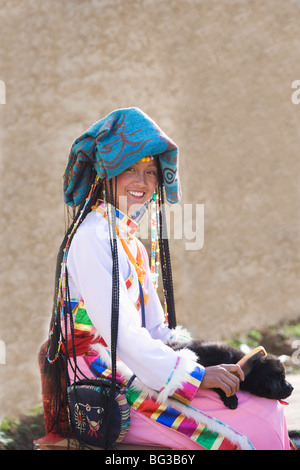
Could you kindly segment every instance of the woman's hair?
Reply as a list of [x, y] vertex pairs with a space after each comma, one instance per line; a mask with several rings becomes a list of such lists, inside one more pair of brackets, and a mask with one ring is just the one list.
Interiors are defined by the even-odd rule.
[[159, 238], [160, 260], [163, 284], [164, 295], [167, 307], [168, 321], [168, 326], [172, 329], [176, 327], [176, 317], [174, 295], [172, 274], [171, 261], [169, 247], [167, 228], [166, 223], [165, 206], [164, 189], [162, 171], [160, 165], [158, 165], [158, 183], [159, 217]]
[[[67, 403], [66, 394], [67, 385], [66, 362], [61, 353], [58, 353], [62, 334], [61, 312], [56, 310], [60, 287], [61, 269], [67, 244], [69, 247], [77, 229], [89, 213], [99, 197], [102, 189], [107, 183], [105, 179], [100, 184], [96, 184], [96, 172], [92, 171], [87, 193], [64, 237], [58, 253], [56, 267], [53, 306], [48, 343], [47, 355], [44, 368], [44, 380], [48, 390], [48, 409], [50, 413], [47, 417], [48, 429], [60, 435], [68, 435]], [[169, 328], [176, 328], [176, 319], [171, 264], [164, 206], [164, 189], [162, 171], [158, 164], [158, 193], [159, 215], [159, 236], [160, 258], [164, 294], [167, 307], [168, 319]], [[111, 337], [117, 339], [119, 303], [119, 277], [115, 212], [111, 210], [111, 223], [110, 240], [112, 256], [112, 310]], [[110, 179], [110, 204], [116, 208], [117, 196], [117, 176], [115, 182], [115, 189]], [[116, 350], [111, 350], [112, 358], [116, 356]], [[68, 278], [66, 274], [66, 289], [68, 293]], [[112, 376], [116, 376], [116, 370], [112, 370]], [[69, 308], [70, 318], [72, 314]]]
[[[43, 385], [47, 388], [49, 393], [47, 397], [49, 401], [48, 408], [50, 412], [47, 417], [49, 429], [60, 434], [68, 434], [66, 392], [66, 380], [65, 361], [62, 356], [58, 354], [62, 331], [61, 316], [61, 312], [57, 310], [57, 302], [59, 294], [59, 286], [61, 275], [61, 269], [63, 261], [64, 253], [67, 243], [70, 244], [76, 232], [74, 228], [82, 223], [90, 211], [92, 206], [98, 200], [102, 184], [95, 185], [96, 174], [93, 170], [86, 194], [82, 203], [78, 208], [75, 217], [66, 232], [58, 252], [56, 264], [54, 294], [52, 313], [50, 324], [48, 342], [44, 368], [44, 381]], [[94, 184], [95, 188], [89, 200], [87, 198]], [[55, 360], [56, 355], [58, 356]]]

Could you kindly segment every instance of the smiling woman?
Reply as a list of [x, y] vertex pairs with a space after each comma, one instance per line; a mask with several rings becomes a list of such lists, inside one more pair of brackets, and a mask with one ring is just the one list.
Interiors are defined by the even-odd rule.
[[[240, 382], [245, 377], [238, 364], [222, 364], [206, 368], [198, 364], [196, 354], [185, 347], [189, 333], [176, 326], [176, 319], [170, 256], [165, 224], [164, 197], [171, 204], [178, 202], [181, 194], [178, 173], [178, 147], [147, 115], [137, 108], [127, 108], [115, 111], [95, 124], [73, 143], [64, 177], [64, 196], [66, 204], [79, 209], [62, 243], [58, 256], [54, 303], [47, 348], [43, 396], [47, 432], [88, 439], [105, 440], [105, 448], [110, 447], [114, 421], [110, 417], [117, 384], [123, 391], [121, 421], [115, 440], [131, 444], [145, 444], [176, 449], [289, 449], [289, 442], [283, 410], [276, 400], [261, 399], [245, 394], [239, 397], [239, 408], [233, 411], [226, 408], [211, 388], [219, 387], [229, 396], [239, 393]], [[95, 406], [85, 399], [80, 400], [75, 396], [73, 405], [68, 406], [68, 392], [82, 378], [88, 379], [89, 387], [95, 387], [95, 380], [103, 379], [110, 391], [108, 404]], [[151, 221], [153, 234], [150, 267], [146, 249], [135, 235], [139, 221], [149, 204], [153, 204]], [[157, 269], [160, 261], [166, 309], [161, 305], [157, 292]], [[95, 411], [93, 417], [87, 413]], [[69, 410], [71, 429], [68, 419]], [[127, 404], [130, 408], [130, 419]]]

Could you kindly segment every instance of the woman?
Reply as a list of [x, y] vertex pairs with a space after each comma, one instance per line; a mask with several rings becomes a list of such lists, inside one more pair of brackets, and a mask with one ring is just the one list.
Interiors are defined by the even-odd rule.
[[[52, 382], [51, 412], [46, 421], [49, 428], [61, 433], [66, 425], [58, 421], [60, 406], [64, 407], [59, 378], [66, 376], [60, 369], [61, 355], [67, 352], [71, 359], [68, 375], [71, 382], [83, 376], [92, 377], [111, 377], [112, 311], [116, 307], [118, 319], [117, 360], [117, 380], [123, 384], [135, 377], [127, 393], [127, 398], [131, 408], [131, 426], [122, 441], [128, 443], [160, 445], [174, 449], [289, 449], [289, 442], [284, 415], [280, 404], [275, 401], [257, 398], [239, 391], [239, 382], [245, 378], [239, 365], [222, 365], [205, 368], [198, 364], [193, 353], [185, 349], [174, 351], [170, 346], [173, 340], [185, 342], [188, 333], [176, 325], [171, 268], [164, 217], [164, 192], [169, 203], [177, 203], [180, 198], [180, 185], [178, 175], [178, 148], [148, 116], [137, 108], [126, 108], [115, 111], [94, 125], [73, 143], [64, 179], [64, 197], [67, 205], [80, 207], [62, 245], [58, 261], [57, 282], [47, 355], [47, 376]], [[146, 251], [135, 235], [138, 223], [151, 201], [153, 203], [151, 268]], [[67, 332], [68, 342], [63, 342], [64, 319], [59, 321], [66, 289], [70, 295], [74, 325], [74, 338]], [[238, 392], [239, 404], [237, 411], [228, 410], [210, 388], [219, 387], [229, 396]], [[160, 255], [166, 310], [162, 308], [157, 293], [158, 245]], [[144, 307], [146, 325], [142, 325], [141, 313]], [[58, 429], [53, 425], [59, 422]]]

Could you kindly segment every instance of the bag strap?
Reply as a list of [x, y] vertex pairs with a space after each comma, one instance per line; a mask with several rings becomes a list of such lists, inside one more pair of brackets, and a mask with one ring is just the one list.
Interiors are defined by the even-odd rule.
[[[143, 288], [141, 282], [139, 281], [140, 300], [141, 302], [141, 309], [142, 323], [142, 327], [145, 327], [145, 310], [144, 297]], [[126, 394], [132, 383], [136, 377], [136, 376], [137, 375], [133, 374], [127, 383], [125, 388], [124, 390], [124, 394]]]
[[140, 302], [141, 300], [141, 309], [142, 323], [142, 327], [144, 327], [146, 326], [145, 321], [145, 308], [144, 295], [143, 288], [141, 282], [139, 282]]
[[[115, 398], [115, 393], [117, 389], [117, 382], [116, 378], [117, 372], [116, 363], [117, 353], [116, 355], [117, 347], [119, 315], [119, 272], [118, 251], [117, 242], [116, 219], [116, 199], [115, 203], [108, 212], [108, 219], [109, 235], [112, 257], [112, 294], [111, 317], [111, 357], [112, 369], [111, 384], [109, 396], [107, 414], [109, 422]], [[106, 443], [105, 448], [109, 448], [108, 441], [109, 443], [109, 437], [111, 430], [110, 425], [106, 431]], [[117, 196], [117, 179], [116, 177], [115, 186], [115, 199]], [[113, 195], [113, 185], [110, 179], [110, 191]], [[109, 219], [111, 215], [111, 224]]]

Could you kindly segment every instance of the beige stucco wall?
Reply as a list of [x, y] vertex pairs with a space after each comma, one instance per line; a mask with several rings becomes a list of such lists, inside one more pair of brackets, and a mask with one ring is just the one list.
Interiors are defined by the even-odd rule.
[[0, 364], [0, 416], [25, 411], [40, 400], [37, 349], [46, 337], [51, 308], [56, 252], [64, 230], [64, 214], [61, 191], [61, 178], [72, 141], [94, 122], [117, 107], [138, 106], [150, 115], [179, 144], [183, 204], [204, 204], [204, 244], [202, 250], [186, 251], [185, 240], [171, 240], [178, 319], [196, 335], [216, 339], [300, 316], [299, 266], [300, 218], [299, 176], [300, 107], [291, 102], [292, 82], [299, 78], [300, 39], [299, 35], [300, 3], [292, 0], [123, 0], [2, 0], [0, 11], [0, 79], [6, 84], [6, 104], [0, 104], [1, 186], [1, 305], [0, 338], [6, 345], [6, 364]]

